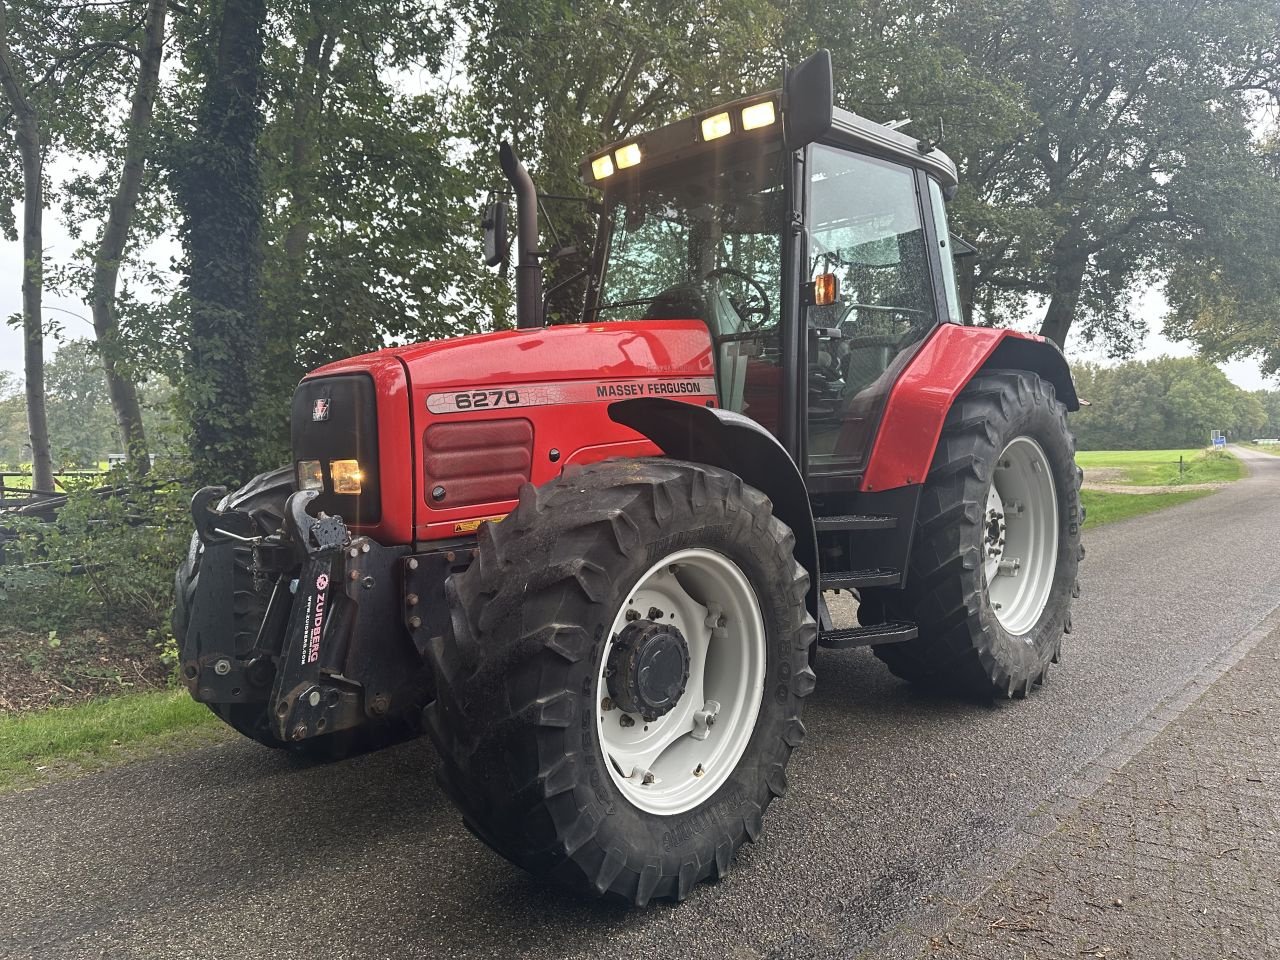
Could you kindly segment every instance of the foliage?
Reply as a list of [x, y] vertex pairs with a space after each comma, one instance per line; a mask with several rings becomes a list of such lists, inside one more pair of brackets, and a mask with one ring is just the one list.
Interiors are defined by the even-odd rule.
[[187, 258], [186, 294], [190, 325], [186, 367], [182, 387], [191, 420], [192, 458], [196, 474], [213, 482], [233, 482], [253, 475], [261, 456], [255, 412], [261, 346], [260, 317], [261, 226], [264, 212], [258, 144], [262, 121], [258, 90], [262, 67], [265, 0], [225, 0], [215, 5], [187, 50], [195, 110], [176, 144], [170, 173], [181, 216], [180, 232]]
[[1213, 429], [1223, 430], [1229, 438], [1250, 438], [1259, 435], [1267, 416], [1259, 398], [1233, 385], [1215, 365], [1197, 358], [1162, 357], [1151, 361], [1133, 361], [1111, 366], [1086, 363], [1072, 365], [1078, 394], [1091, 403], [1072, 417], [1072, 427], [1081, 450], [1160, 449], [1207, 445]]
[[[64, 342], [46, 365], [46, 391], [51, 449], [57, 469], [94, 469], [110, 455], [121, 451], [100, 359], [92, 341], [80, 339]], [[183, 433], [174, 411], [172, 386], [157, 376], [141, 389], [143, 421], [156, 453], [172, 457], [183, 452]], [[11, 378], [0, 376], [0, 464], [15, 469], [30, 459], [21, 391]]]
[[109, 475], [118, 487], [109, 497], [87, 490], [73, 491], [53, 522], [42, 522], [34, 518], [7, 518], [4, 524], [18, 535], [5, 543], [5, 565], [0, 567], [0, 600], [4, 606], [7, 626], [40, 631], [73, 629], [80, 626], [109, 624], [114, 629], [167, 634], [174, 571], [190, 543], [190, 518], [187, 499], [176, 482], [157, 487], [132, 480], [120, 469]]

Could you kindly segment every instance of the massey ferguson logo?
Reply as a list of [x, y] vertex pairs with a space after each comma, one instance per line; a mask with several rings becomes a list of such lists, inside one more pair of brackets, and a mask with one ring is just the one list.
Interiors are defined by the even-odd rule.
[[312, 421], [317, 422], [328, 421], [330, 412], [330, 398], [318, 398], [313, 401], [312, 416]]

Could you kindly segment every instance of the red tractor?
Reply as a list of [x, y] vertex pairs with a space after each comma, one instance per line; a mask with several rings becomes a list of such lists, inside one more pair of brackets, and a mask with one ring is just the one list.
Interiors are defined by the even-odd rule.
[[[512, 149], [500, 155], [517, 200], [517, 329], [385, 350], [327, 365], [302, 379], [291, 406], [293, 463], [232, 493], [205, 487], [192, 500], [197, 535], [178, 575], [175, 627], [189, 690], [238, 731], [268, 745], [332, 758], [428, 731], [439, 753], [441, 781], [472, 831], [513, 863], [588, 891], [636, 902], [684, 898], [699, 881], [725, 873], [742, 843], [759, 835], [768, 803], [785, 792], [787, 759], [805, 737], [801, 705], [814, 686], [816, 648], [867, 645], [900, 678], [969, 697], [1022, 697], [1043, 681], [1071, 625], [1083, 512], [1066, 413], [1079, 407], [1067, 364], [1054, 344], [1015, 331], [961, 326], [945, 205], [957, 185], [954, 163], [931, 145], [833, 106], [830, 58], [822, 51], [789, 73], [783, 90], [740, 100], [597, 151], [582, 161], [583, 179], [604, 194], [581, 323], [545, 325], [536, 190]], [[841, 589], [856, 595], [858, 626], [834, 628], [823, 595]], [[506, 248], [505, 205], [493, 205], [486, 216], [487, 250], [498, 261]]]

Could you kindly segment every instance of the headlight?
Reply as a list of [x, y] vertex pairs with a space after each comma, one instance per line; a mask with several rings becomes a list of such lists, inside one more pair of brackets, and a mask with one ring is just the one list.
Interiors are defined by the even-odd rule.
[[334, 492], [337, 494], [360, 495], [363, 476], [358, 461], [353, 459], [330, 461], [330, 468]]
[[729, 135], [732, 131], [730, 113], [722, 112], [705, 118], [700, 122], [703, 141], [709, 141]]
[[321, 462], [317, 460], [306, 460], [297, 462], [297, 482], [299, 490], [318, 490], [323, 488], [323, 478]]
[[743, 108], [741, 116], [743, 130], [752, 130], [771, 125], [776, 119], [773, 101], [765, 101]]
[[641, 161], [642, 157], [640, 148], [637, 143], [630, 143], [614, 151], [614, 158], [618, 169], [626, 169], [638, 165]]

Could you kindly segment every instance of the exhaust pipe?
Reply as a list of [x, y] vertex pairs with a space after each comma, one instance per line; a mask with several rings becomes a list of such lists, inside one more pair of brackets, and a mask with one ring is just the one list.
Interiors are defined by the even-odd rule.
[[501, 169], [515, 192], [517, 208], [516, 316], [518, 329], [538, 328], [543, 325], [541, 310], [542, 271], [538, 251], [538, 214], [536, 190], [530, 175], [509, 143], [504, 141], [500, 144], [499, 156]]

